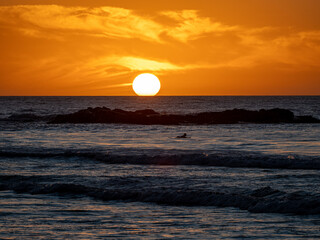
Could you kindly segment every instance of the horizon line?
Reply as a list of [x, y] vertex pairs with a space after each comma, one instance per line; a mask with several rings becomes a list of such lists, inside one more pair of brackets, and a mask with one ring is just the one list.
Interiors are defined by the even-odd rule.
[[270, 97], [274, 96], [279, 97], [300, 97], [309, 97], [307, 96], [314, 97], [320, 97], [320, 94], [316, 94], [304, 95], [303, 94], [299, 95], [289, 95], [291, 94], [285, 95], [280, 95], [276, 94], [272, 95], [233, 95], [229, 94], [231, 95], [165, 95], [147, 96], [127, 95], [0, 95], [0, 97], [140, 97], [144, 98], [161, 97], [225, 97], [229, 96], [234, 97]]

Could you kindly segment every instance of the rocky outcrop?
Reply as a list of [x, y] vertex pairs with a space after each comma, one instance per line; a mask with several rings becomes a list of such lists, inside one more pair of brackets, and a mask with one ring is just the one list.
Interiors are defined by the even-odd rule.
[[206, 112], [191, 114], [180, 115], [176, 114], [161, 114], [151, 109], [132, 111], [127, 111], [120, 109], [111, 110], [110, 108], [102, 107], [95, 108], [88, 108], [74, 113], [62, 115], [58, 115], [51, 121], [48, 123], [113, 123], [136, 124], [142, 124], [146, 125], [157, 124], [166, 125], [189, 124], [222, 124], [245, 123], [319, 123], [320, 120], [310, 116], [301, 116], [295, 117], [293, 113], [289, 110], [276, 108], [268, 110], [263, 109], [256, 111], [241, 109], [236, 109], [219, 112]]

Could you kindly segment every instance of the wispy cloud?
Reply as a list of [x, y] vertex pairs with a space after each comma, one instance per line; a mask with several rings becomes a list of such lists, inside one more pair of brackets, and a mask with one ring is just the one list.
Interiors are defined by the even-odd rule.
[[[80, 31], [84, 34], [98, 34], [101, 36], [112, 38], [139, 38], [148, 41], [160, 41], [159, 36], [162, 30], [162, 26], [149, 18], [144, 16], [140, 16], [136, 14], [131, 10], [122, 8], [110, 7], [89, 8], [83, 7], [68, 7], [53, 5], [23, 5], [19, 6], [0, 7], [0, 21], [8, 23], [19, 28], [30, 29], [45, 29], [58, 30], [60, 31], [67, 30], [72, 33], [72, 31], [78, 32]], [[67, 32], [59, 32], [59, 34], [67, 34]], [[30, 30], [24, 32], [29, 33], [32, 31]]]
[[175, 21], [174, 25], [170, 25], [155, 21], [152, 17], [138, 14], [132, 10], [115, 7], [99, 7], [95, 8], [81, 7], [69, 7], [54, 5], [20, 5], [18, 6], [12, 6], [0, 7], [0, 22], [8, 24], [12, 27], [29, 36], [40, 37], [43, 30], [42, 37], [48, 37], [46, 30], [56, 31], [55, 33], [62, 36], [67, 34], [78, 33], [109, 38], [140, 39], [145, 41], [162, 42], [164, 41], [161, 36], [165, 34], [178, 41], [185, 42], [199, 38], [208, 33], [219, 33], [234, 30], [237, 26], [228, 26], [218, 22], [213, 22], [209, 17], [200, 17], [198, 11], [194, 10], [170, 11], [157, 13]]
[[[105, 42], [104, 48], [94, 46], [95, 42], [88, 47], [86, 39], [74, 44], [79, 39], [71, 38], [68, 50], [73, 54], [66, 53], [64, 46], [53, 45], [61, 55], [43, 56], [31, 62], [37, 70], [42, 60], [50, 59], [50, 64], [40, 65], [50, 71], [68, 74], [72, 73], [98, 79], [117, 77], [122, 76], [134, 71], [151, 71], [164, 73], [170, 71], [181, 71], [202, 68], [248, 68], [271, 63], [275, 65], [286, 66], [292, 69], [311, 68], [320, 67], [320, 30], [306, 31], [297, 31], [268, 26], [253, 29], [245, 26], [232, 26], [216, 21], [209, 17], [202, 16], [200, 11], [194, 10], [168, 11], [153, 14], [169, 20], [168, 22], [148, 15], [144, 15], [129, 9], [114, 7], [70, 7], [54, 5], [21, 5], [0, 7], [0, 28], [18, 32], [25, 37], [50, 39], [55, 40], [67, 40], [69, 35], [76, 34], [82, 36], [102, 37]], [[33, 57], [26, 54], [26, 61], [20, 65], [29, 67], [28, 60]], [[72, 63], [65, 55], [72, 55]], [[149, 44], [153, 44], [148, 50], [143, 49]], [[134, 40], [140, 42], [140, 47], [134, 44]], [[65, 66], [58, 66], [63, 62]], [[113, 41], [112, 45], [108, 43]]]
[[145, 70], [154, 71], [164, 71], [179, 70], [183, 69], [183, 67], [164, 61], [159, 61], [142, 58], [130, 56], [126, 56], [122, 57], [109, 57], [105, 59], [106, 63], [110, 63], [124, 67], [134, 71], [147, 71]]
[[175, 20], [176, 24], [172, 27], [167, 29], [166, 33], [171, 37], [175, 39], [180, 41], [185, 42], [199, 38], [208, 33], [220, 33], [237, 29], [237, 26], [228, 26], [218, 22], [214, 22], [208, 17], [200, 17], [197, 10], [184, 10], [180, 11], [167, 11], [160, 13], [163, 15]]
[[277, 64], [282, 67], [284, 66], [293, 70], [307, 68], [320, 67], [320, 31], [293, 31], [290, 29], [281, 29], [268, 27], [268, 28], [254, 29], [244, 30], [235, 34], [241, 39], [240, 43], [240, 47], [248, 49], [247, 54], [238, 57], [229, 62], [230, 66], [243, 67], [251, 67], [270, 63]]

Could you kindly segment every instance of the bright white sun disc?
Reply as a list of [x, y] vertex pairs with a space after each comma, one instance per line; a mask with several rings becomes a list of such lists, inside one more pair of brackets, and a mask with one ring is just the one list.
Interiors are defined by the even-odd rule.
[[159, 92], [161, 85], [159, 80], [155, 75], [148, 73], [144, 73], [139, 75], [133, 80], [132, 87], [135, 93], [139, 96], [154, 96]]

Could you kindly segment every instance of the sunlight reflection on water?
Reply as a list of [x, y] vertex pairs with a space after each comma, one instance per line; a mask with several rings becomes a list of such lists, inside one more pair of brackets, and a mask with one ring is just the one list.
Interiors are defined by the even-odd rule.
[[278, 239], [298, 239], [302, 236], [319, 237], [320, 233], [317, 223], [317, 217], [306, 217], [266, 214], [254, 214], [231, 208], [199, 207], [186, 208], [182, 207], [162, 206], [153, 204], [110, 202], [106, 203], [85, 198], [69, 198], [49, 196], [41, 196], [25, 194], [21, 196], [8, 191], [0, 193], [1, 216], [0, 221], [0, 236], [4, 238], [16, 237], [26, 239], [33, 239], [37, 237], [44, 237], [48, 239], [75, 239], [122, 238], [139, 239], [143, 238], [154, 239], [176, 238], [181, 239], [211, 239], [217, 237], [221, 239], [254, 237], [263, 239], [276, 237]]

